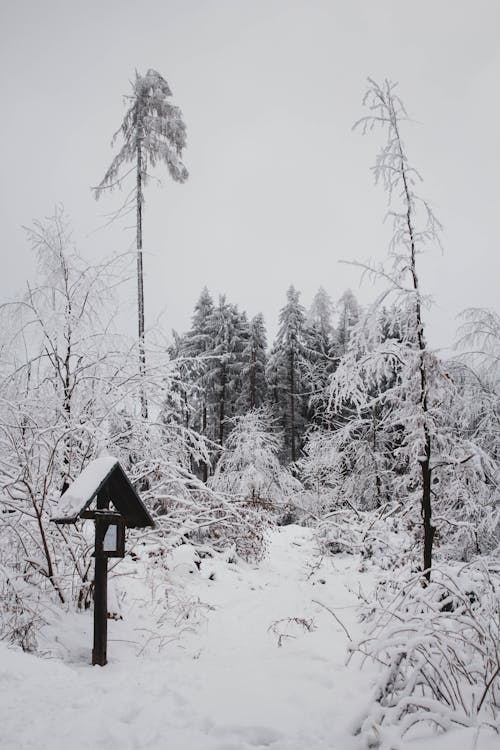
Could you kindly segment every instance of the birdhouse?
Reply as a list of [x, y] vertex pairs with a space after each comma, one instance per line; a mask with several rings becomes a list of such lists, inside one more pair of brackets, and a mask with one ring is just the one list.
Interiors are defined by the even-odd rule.
[[154, 527], [154, 521], [117, 460], [111, 457], [103, 457], [92, 461], [66, 490], [61, 497], [57, 508], [51, 521], [58, 524], [74, 524], [80, 519], [90, 519], [95, 521], [95, 546], [94, 551], [95, 563], [94, 600], [94, 644], [91, 663], [103, 666], [107, 663], [107, 574], [108, 558], [120, 558], [125, 556], [125, 527], [134, 528]]
[[[126, 527], [143, 528], [149, 526], [155, 526], [153, 520], [116, 458], [110, 457], [103, 457], [93, 460], [72, 483], [62, 495], [53, 516], [52, 521], [59, 524], [69, 524], [74, 523], [81, 518], [93, 518], [101, 511], [108, 511], [111, 503], [114, 507], [113, 514], [121, 517]], [[95, 510], [90, 509], [95, 499], [96, 505]]]

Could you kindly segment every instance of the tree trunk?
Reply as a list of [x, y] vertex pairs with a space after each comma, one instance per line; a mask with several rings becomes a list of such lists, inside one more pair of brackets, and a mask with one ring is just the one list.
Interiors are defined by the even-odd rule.
[[296, 459], [296, 447], [295, 424], [295, 383], [294, 360], [294, 354], [292, 350], [290, 353], [290, 411], [291, 433], [291, 459], [294, 463]]
[[381, 480], [380, 476], [378, 463], [377, 458], [377, 421], [376, 416], [374, 411], [372, 420], [373, 440], [373, 456], [375, 467], [375, 474], [376, 496], [376, 507], [381, 507], [382, 503], [381, 492]]
[[137, 232], [137, 277], [138, 299], [138, 329], [139, 351], [139, 370], [141, 378], [141, 413], [143, 418], [147, 420], [148, 412], [148, 408], [144, 382], [146, 371], [145, 334], [144, 296], [143, 273], [142, 234], [142, 206], [143, 202], [142, 187], [142, 136], [138, 136], [137, 143], [137, 169], [136, 202], [137, 222], [136, 226]]
[[431, 470], [429, 464], [430, 452], [431, 448], [430, 444], [430, 440], [427, 440], [425, 448], [426, 459], [421, 461], [422, 483], [422, 512], [424, 535], [424, 575], [427, 581], [430, 582], [431, 573], [433, 542], [436, 528], [432, 524], [431, 485]]
[[49, 549], [47, 537], [43, 521], [42, 510], [39, 506], [35, 497], [30, 490], [30, 497], [36, 517], [47, 567], [47, 576], [58, 595], [61, 603], [65, 604], [65, 600], [60, 588], [54, 576], [54, 571], [52, 561], [52, 557]]
[[221, 394], [219, 408], [219, 443], [222, 448], [222, 444], [223, 446], [224, 432], [225, 408], [226, 384], [226, 366], [224, 365], [222, 366], [221, 389]]
[[250, 375], [250, 410], [254, 409], [256, 405], [256, 353], [254, 347], [252, 350], [252, 355]]
[[61, 494], [63, 494], [69, 486], [69, 473], [71, 460], [72, 440], [72, 431], [70, 430], [71, 418], [71, 400], [72, 396], [71, 379], [72, 332], [72, 308], [71, 293], [68, 284], [68, 270], [65, 258], [61, 250], [60, 257], [61, 267], [63, 271], [65, 298], [66, 296], [64, 336], [66, 343], [66, 351], [63, 364], [63, 411], [67, 426], [67, 435], [64, 439], [64, 447], [63, 472]]
[[63, 409], [68, 431], [67, 435], [64, 439], [63, 474], [62, 480], [61, 495], [69, 488], [69, 474], [72, 444], [72, 440], [70, 428], [71, 418], [71, 372], [70, 368], [71, 354], [71, 346], [68, 340], [64, 365], [63, 400]]
[[394, 114], [394, 127], [398, 143], [399, 153], [401, 160], [401, 171], [407, 208], [406, 219], [410, 243], [410, 269], [415, 296], [415, 313], [416, 341], [419, 351], [420, 395], [419, 393], [419, 402], [423, 417], [424, 447], [424, 457], [420, 460], [422, 481], [421, 512], [423, 523], [424, 540], [423, 557], [424, 576], [428, 583], [431, 579], [431, 574], [433, 543], [436, 529], [432, 524], [431, 470], [431, 438], [427, 424], [428, 405], [427, 396], [426, 342], [424, 337], [418, 276], [416, 269], [416, 253], [415, 236], [412, 217], [412, 201], [405, 168], [405, 161], [398, 128], [396, 116]]
[[[207, 405], [205, 401], [203, 405], [202, 416], [202, 433], [205, 437], [207, 426]], [[208, 479], [208, 465], [206, 461], [204, 461], [202, 467], [202, 479], [205, 484]]]

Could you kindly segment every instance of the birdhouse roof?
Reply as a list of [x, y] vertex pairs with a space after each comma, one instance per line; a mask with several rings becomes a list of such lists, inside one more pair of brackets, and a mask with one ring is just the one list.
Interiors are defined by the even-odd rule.
[[106, 491], [114, 507], [123, 518], [127, 527], [141, 527], [154, 526], [154, 521], [116, 458], [110, 457], [101, 457], [91, 462], [63, 493], [51, 520], [56, 523], [63, 524], [74, 523], [89, 506], [100, 492]]

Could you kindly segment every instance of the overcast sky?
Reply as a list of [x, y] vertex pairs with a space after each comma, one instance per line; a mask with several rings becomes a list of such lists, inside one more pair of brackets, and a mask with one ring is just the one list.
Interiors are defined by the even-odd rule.
[[[496, 0], [231, 0], [0, 0], [1, 169], [0, 194], [2, 236], [1, 298], [15, 296], [34, 266], [21, 226], [53, 213], [54, 204], [62, 202], [73, 223], [81, 252], [91, 258], [133, 248], [134, 234], [125, 224], [94, 232], [121, 198], [104, 197], [96, 204], [89, 188], [100, 180], [114, 155], [109, 140], [124, 116], [123, 97], [135, 72], [155, 68], [168, 80], [188, 128], [185, 162], [191, 175], [186, 185], [173, 184], [160, 169], [163, 186], [148, 185], [144, 220], [147, 324], [152, 325], [161, 312], [164, 327], [185, 330], [202, 287], [206, 284], [214, 296], [223, 293], [251, 315], [262, 310], [272, 334], [290, 282], [300, 290], [306, 307], [321, 284], [336, 300], [348, 286], [364, 302], [374, 295], [368, 281], [360, 288], [358, 271], [337, 261], [385, 257], [390, 228], [382, 223], [387, 203], [381, 188], [374, 187], [370, 168], [384, 136], [377, 131], [364, 138], [350, 127], [360, 115], [366, 77], [398, 79], [400, 92], [415, 123], [405, 125], [404, 136], [410, 157], [425, 177], [421, 192], [431, 201], [444, 226], [444, 255], [433, 249], [422, 265], [422, 286], [435, 297], [435, 308], [428, 316], [430, 342], [445, 347], [454, 337], [456, 314], [466, 306], [496, 306], [499, 280], [498, 239], [500, 143], [499, 109], [500, 63], [500, 3]], [[135, 285], [129, 282], [130, 320], [135, 321]]]

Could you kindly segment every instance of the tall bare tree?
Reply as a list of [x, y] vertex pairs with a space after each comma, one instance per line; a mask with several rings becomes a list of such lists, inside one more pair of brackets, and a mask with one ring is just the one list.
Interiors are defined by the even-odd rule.
[[406, 310], [406, 330], [403, 334], [408, 349], [414, 352], [414, 377], [418, 384], [414, 396], [417, 453], [421, 476], [421, 510], [423, 525], [423, 560], [424, 574], [429, 581], [430, 575], [435, 528], [432, 518], [432, 496], [431, 485], [433, 466], [433, 434], [435, 427], [430, 395], [436, 368], [434, 360], [425, 340], [422, 308], [424, 299], [417, 271], [417, 257], [428, 243], [439, 242], [438, 234], [441, 227], [430, 206], [416, 191], [415, 186], [422, 179], [413, 165], [409, 161], [400, 130], [401, 123], [408, 118], [403, 102], [395, 91], [397, 84], [386, 80], [381, 85], [368, 78], [368, 86], [363, 102], [371, 113], [360, 119], [354, 127], [360, 126], [364, 133], [378, 125], [385, 129], [388, 138], [379, 151], [373, 170], [376, 182], [381, 182], [389, 196], [389, 214], [393, 220], [393, 234], [390, 246], [392, 269], [388, 274], [382, 269], [369, 269], [377, 275], [389, 281], [391, 288], [404, 298]]
[[[132, 198], [135, 202], [136, 220], [138, 310], [139, 362], [140, 373], [144, 376], [146, 367], [144, 293], [142, 244], [142, 228], [144, 197], [143, 190], [149, 177], [148, 168], [154, 168], [160, 161], [165, 163], [172, 178], [177, 182], [184, 182], [188, 177], [188, 172], [181, 160], [182, 151], [186, 144], [186, 129], [180, 109], [169, 101], [172, 93], [167, 81], [155, 70], [149, 69], [145, 75], [136, 74], [135, 80], [132, 84], [132, 94], [126, 97], [129, 105], [121, 126], [112, 139], [113, 146], [120, 134], [123, 139], [123, 145], [115, 157], [100, 183], [93, 191], [97, 200], [104, 190], [120, 187], [126, 178], [135, 170], [136, 180], [135, 188], [132, 192]], [[141, 391], [141, 409], [143, 417], [147, 417], [148, 410], [145, 389]], [[135, 165], [122, 174], [124, 165], [129, 162]], [[122, 210], [130, 207], [127, 199], [119, 214]]]

